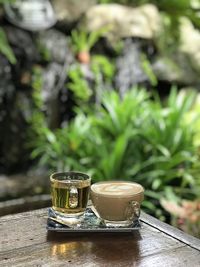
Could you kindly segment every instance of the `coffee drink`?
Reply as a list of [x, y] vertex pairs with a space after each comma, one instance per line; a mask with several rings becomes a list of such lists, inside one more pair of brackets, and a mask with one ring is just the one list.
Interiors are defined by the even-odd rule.
[[131, 195], [136, 194], [143, 190], [143, 188], [138, 184], [130, 182], [118, 181], [114, 181], [112, 182], [102, 182], [92, 185], [92, 189], [94, 192], [102, 195], [106, 195], [111, 197], [114, 196], [127, 196]]
[[91, 198], [94, 206], [97, 211], [102, 219], [104, 219], [107, 224], [116, 225], [128, 225], [132, 223], [132, 221], [140, 209], [140, 205], [143, 199], [144, 195], [144, 191], [143, 187], [139, 184], [131, 182], [121, 181], [108, 181], [96, 183], [91, 186]]

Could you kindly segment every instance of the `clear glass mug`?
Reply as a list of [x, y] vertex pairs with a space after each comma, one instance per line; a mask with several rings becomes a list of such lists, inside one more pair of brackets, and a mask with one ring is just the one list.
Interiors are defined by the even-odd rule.
[[50, 176], [51, 188], [52, 204], [52, 208], [58, 219], [70, 224], [78, 222], [82, 220], [85, 211], [88, 203], [90, 188], [91, 182], [91, 178], [87, 174], [79, 172], [70, 171], [68, 172], [60, 172], [54, 173]]

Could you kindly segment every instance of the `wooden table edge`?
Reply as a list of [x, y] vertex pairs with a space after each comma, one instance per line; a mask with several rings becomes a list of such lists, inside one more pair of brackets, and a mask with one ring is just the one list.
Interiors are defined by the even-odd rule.
[[190, 246], [190, 247], [200, 251], [200, 239], [199, 239], [188, 234], [178, 229], [153, 217], [143, 212], [141, 212], [141, 221], [146, 224], [149, 225], [154, 228], [180, 241], [186, 245]]

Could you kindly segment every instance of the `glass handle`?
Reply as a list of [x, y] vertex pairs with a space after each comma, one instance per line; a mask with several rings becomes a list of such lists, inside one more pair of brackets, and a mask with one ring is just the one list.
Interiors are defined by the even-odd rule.
[[71, 186], [69, 192], [69, 207], [72, 208], [76, 208], [78, 205], [78, 190], [75, 186]]
[[136, 218], [138, 219], [140, 216], [140, 206], [139, 202], [135, 201], [130, 201], [128, 206], [126, 210], [126, 218], [129, 220], [134, 220]]

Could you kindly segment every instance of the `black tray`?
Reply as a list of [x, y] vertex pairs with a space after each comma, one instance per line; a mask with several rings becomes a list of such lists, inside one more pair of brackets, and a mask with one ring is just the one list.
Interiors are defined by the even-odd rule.
[[141, 228], [141, 224], [139, 219], [136, 219], [130, 226], [126, 227], [107, 227], [100, 218], [97, 217], [91, 208], [87, 208], [84, 216], [84, 220], [79, 224], [74, 226], [67, 226], [61, 223], [56, 221], [56, 215], [52, 209], [53, 208], [49, 208], [48, 211], [47, 227], [46, 227], [48, 231], [61, 232], [77, 232], [82, 233], [87, 232], [132, 232]]

